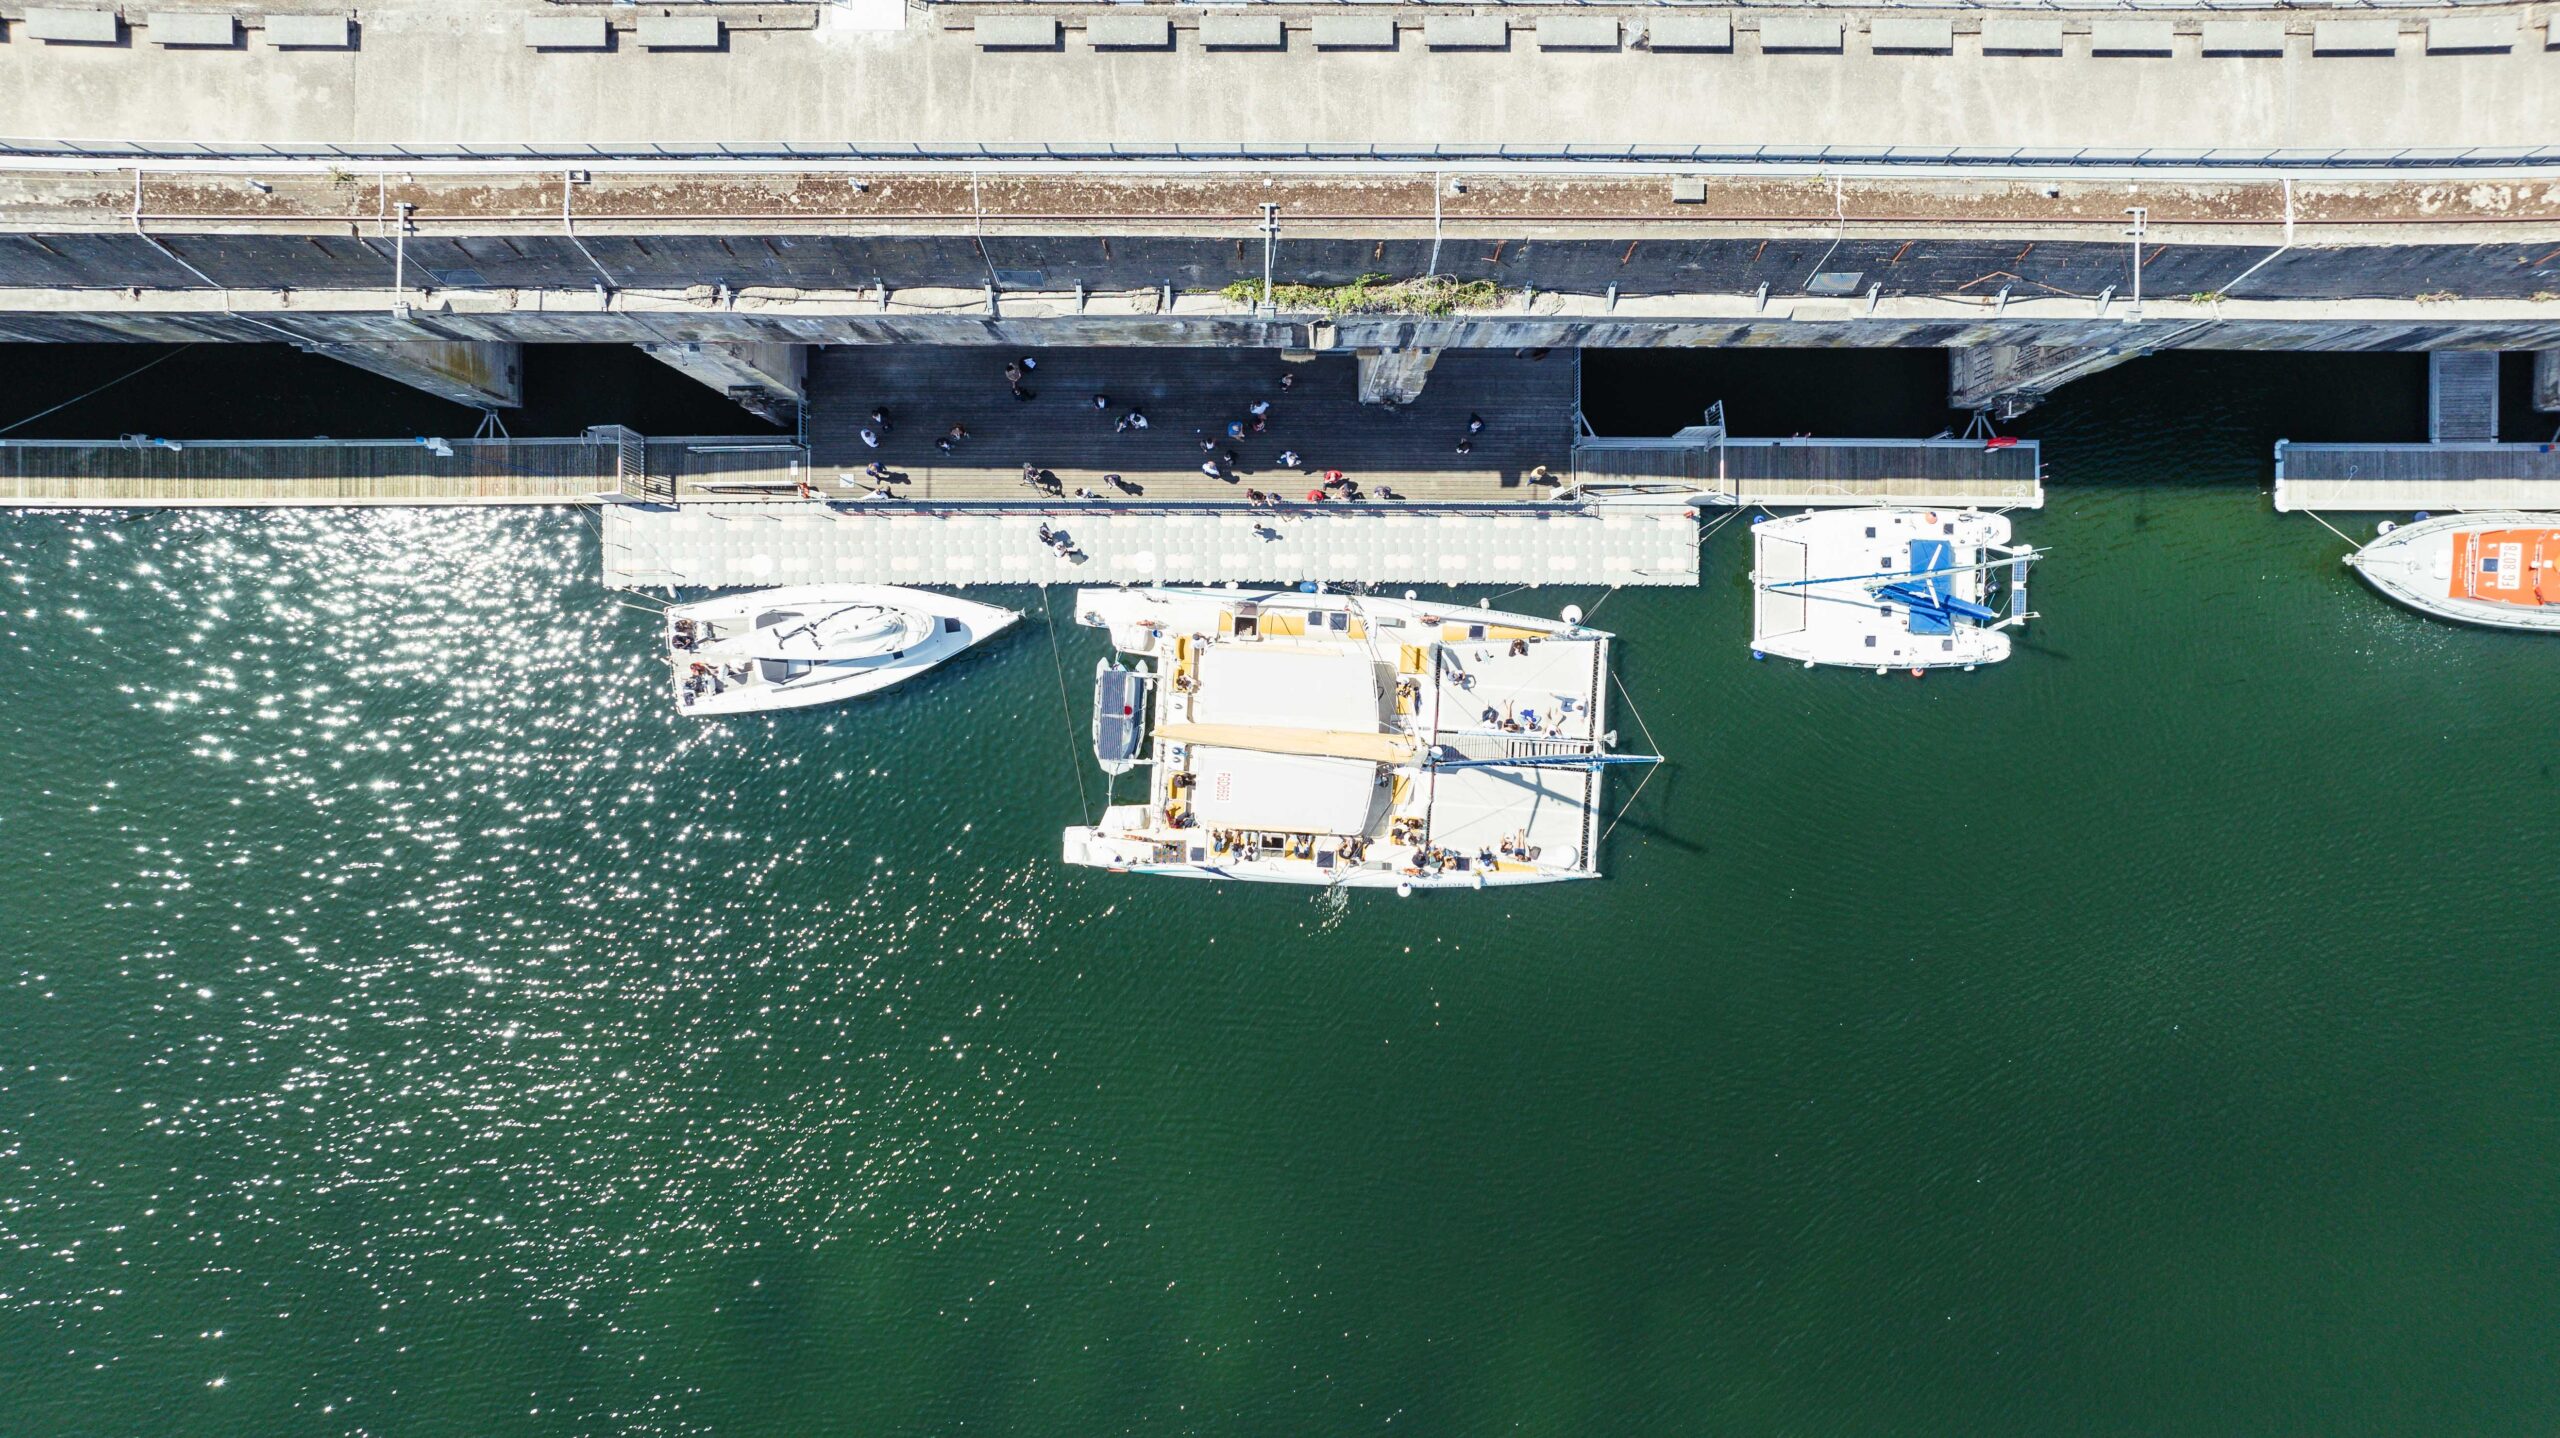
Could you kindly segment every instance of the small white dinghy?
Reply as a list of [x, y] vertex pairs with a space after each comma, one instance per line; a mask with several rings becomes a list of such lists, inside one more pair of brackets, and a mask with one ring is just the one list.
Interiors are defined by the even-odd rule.
[[2024, 609], [2026, 572], [2038, 551], [2011, 544], [2007, 517], [1975, 511], [1887, 507], [1821, 510], [1755, 524], [1753, 652], [1818, 665], [1920, 670], [1999, 662], [2010, 655], [2008, 630], [2033, 617]]
[[696, 716], [728, 715], [823, 705], [876, 693], [924, 672], [1019, 621], [1019, 612], [923, 590], [881, 585], [812, 585], [745, 591], [668, 609], [665, 634], [678, 712]]
[[2344, 559], [2375, 588], [2400, 603], [2436, 617], [2485, 626], [2548, 632], [2560, 631], [2560, 513], [2497, 511], [2449, 515], [2384, 529], [2383, 535]]

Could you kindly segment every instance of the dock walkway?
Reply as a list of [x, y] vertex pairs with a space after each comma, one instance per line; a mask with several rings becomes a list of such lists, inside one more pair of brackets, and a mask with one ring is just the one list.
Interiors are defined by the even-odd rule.
[[1835, 506], [1889, 503], [1992, 508], [2041, 507], [2041, 447], [2031, 439], [1989, 445], [1977, 440], [1732, 438], [1711, 427], [1694, 427], [1675, 436], [1656, 439], [1586, 438], [1573, 449], [1574, 473], [1582, 494], [1646, 490], [1687, 493], [1700, 503], [1730, 505]]
[[[803, 502], [669, 506], [609, 505], [602, 511], [605, 583], [620, 588], [710, 588], [829, 582], [940, 584], [1296, 582], [1305, 581], [1435, 584], [1694, 585], [1698, 577], [1698, 530], [1692, 511], [1674, 507], [1597, 510], [1545, 505], [1298, 508], [1282, 516], [1208, 506], [864, 507]], [[1043, 523], [1065, 533], [1087, 556], [1081, 563], [1061, 555], [1037, 536]]]
[[[1398, 408], [1360, 404], [1355, 356], [1327, 351], [1294, 362], [1269, 349], [1085, 348], [1042, 350], [900, 345], [823, 347], [811, 355], [807, 399], [813, 481], [828, 495], [869, 489], [859, 472], [874, 459], [910, 476], [900, 493], [924, 501], [1033, 499], [1021, 475], [1026, 463], [1052, 472], [1062, 488], [1151, 501], [1238, 501], [1247, 487], [1296, 498], [1326, 469], [1341, 469], [1373, 496], [1386, 492], [1420, 503], [1550, 498], [1527, 478], [1541, 464], [1562, 476], [1569, 465], [1576, 425], [1579, 352], [1558, 349], [1537, 360], [1505, 351], [1446, 351], [1439, 356], [1418, 399]], [[1249, 407], [1260, 400], [1272, 404], [1265, 431], [1230, 440], [1225, 425], [1252, 422]], [[1028, 402], [1011, 397], [1004, 368], [1027, 355], [1038, 363], [1023, 379]], [[1211, 479], [1198, 466], [1233, 451], [1238, 481]], [[859, 437], [884, 407], [893, 424], [875, 449]], [[947, 455], [936, 445], [954, 423], [969, 432]], [[1144, 431], [1117, 427], [1132, 408], [1150, 420]], [[1277, 462], [1286, 449], [1303, 458], [1297, 473]], [[1140, 493], [1106, 483], [1114, 472]], [[1483, 419], [1483, 430], [1469, 435], [1470, 417]]]
[[2560, 509], [2560, 446], [2549, 444], [2444, 443], [2440, 444], [2302, 444], [2280, 440], [2275, 447], [2274, 508], [2279, 511], [2357, 511], [2384, 512], [2501, 509]]

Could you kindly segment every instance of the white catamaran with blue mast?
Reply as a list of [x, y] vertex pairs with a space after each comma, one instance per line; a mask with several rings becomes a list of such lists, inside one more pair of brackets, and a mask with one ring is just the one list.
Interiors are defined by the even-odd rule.
[[1754, 528], [1754, 655], [1793, 659], [1803, 663], [1917, 672], [1944, 667], [1972, 668], [2009, 657], [2010, 631], [2033, 617], [2025, 605], [2027, 570], [2039, 551], [2010, 543], [2011, 525], [2003, 514], [1912, 508], [1827, 509], [1758, 522]]
[[1105, 661], [1096, 672], [1095, 757], [1109, 775], [1145, 768], [1145, 792], [1134, 802], [1110, 802], [1097, 822], [1065, 830], [1066, 862], [1129, 872], [1349, 887], [1480, 888], [1597, 877], [1605, 776], [1610, 767], [1658, 762], [1654, 756], [1615, 753], [1607, 706], [1609, 634], [1581, 626], [1573, 609], [1559, 621], [1478, 607], [1311, 592], [1159, 588], [1079, 591], [1078, 622], [1107, 629], [1125, 664]]

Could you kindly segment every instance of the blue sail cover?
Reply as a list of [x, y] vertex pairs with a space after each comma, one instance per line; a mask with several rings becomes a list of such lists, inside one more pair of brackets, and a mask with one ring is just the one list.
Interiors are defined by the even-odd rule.
[[1907, 607], [1909, 632], [1918, 635], [1945, 635], [1952, 632], [1954, 616], [1949, 607], [1955, 599], [1951, 574], [1929, 572], [1945, 570], [1952, 562], [1952, 545], [1942, 539], [1916, 539], [1910, 544], [1910, 569], [1916, 578], [1889, 586], [1881, 593]]

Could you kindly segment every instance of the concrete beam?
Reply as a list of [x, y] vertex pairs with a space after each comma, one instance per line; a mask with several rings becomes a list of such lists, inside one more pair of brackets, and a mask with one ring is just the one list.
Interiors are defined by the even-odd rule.
[[791, 424], [797, 406], [806, 399], [806, 345], [770, 342], [681, 342], [639, 344], [643, 352], [732, 399], [750, 412], [776, 424]]
[[522, 405], [522, 365], [520, 344], [510, 341], [468, 340], [366, 343], [314, 342], [300, 346], [470, 408], [514, 408]]
[[1998, 419], [2012, 419], [2035, 406], [2061, 385], [2112, 367], [2180, 339], [2188, 326], [2170, 326], [2139, 345], [2029, 344], [1998, 343], [1950, 349], [1949, 408], [1992, 411]]
[[1429, 373], [1441, 353], [1435, 348], [1411, 347], [1407, 348], [1361, 348], [1357, 354], [1359, 400], [1363, 403], [1397, 406], [1413, 403], [1422, 393]]
[[2535, 410], [2544, 413], [2560, 413], [2560, 350], [2542, 350], [2534, 354], [2532, 401]]

